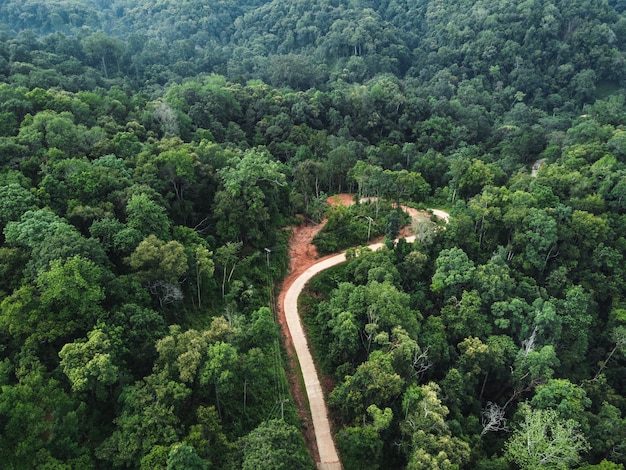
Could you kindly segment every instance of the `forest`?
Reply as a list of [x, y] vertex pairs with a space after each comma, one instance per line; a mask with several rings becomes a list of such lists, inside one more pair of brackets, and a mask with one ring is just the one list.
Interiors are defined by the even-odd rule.
[[[5, 469], [315, 469], [291, 389], [300, 372], [291, 366], [276, 313], [276, 293], [289, 268], [288, 246], [291, 226], [327, 222], [315, 240], [320, 255], [348, 249], [348, 261], [313, 279], [300, 302], [315, 358], [324, 375], [335, 438], [344, 469], [625, 469], [626, 461], [626, 6], [625, 0], [220, 0], [0, 0], [0, 455]], [[449, 223], [413, 223], [416, 242], [393, 241], [407, 220], [398, 206], [447, 209]], [[356, 194], [353, 207], [329, 206], [328, 197], [340, 193]], [[374, 237], [384, 237], [384, 248], [375, 252], [361, 246]]]

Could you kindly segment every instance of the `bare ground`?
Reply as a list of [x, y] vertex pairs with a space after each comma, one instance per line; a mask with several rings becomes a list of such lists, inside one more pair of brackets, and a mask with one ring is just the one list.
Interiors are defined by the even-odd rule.
[[[299, 366], [292, 338], [286, 320], [284, 308], [285, 295], [296, 279], [309, 268], [321, 260], [332, 256], [320, 258], [316, 248], [312, 243], [312, 239], [324, 227], [324, 222], [317, 224], [304, 222], [292, 228], [292, 232], [289, 242], [288, 255], [290, 259], [290, 270], [288, 275], [282, 282], [278, 299], [277, 311], [286, 349], [289, 359], [289, 372], [288, 377], [291, 393], [294, 399], [296, 408], [303, 425], [303, 432], [307, 446], [315, 462], [320, 461], [314, 430], [309, 410], [306, 392], [298, 372]], [[340, 194], [329, 198], [327, 202], [332, 205], [338, 204], [349, 205], [354, 204], [354, 196], [350, 194]], [[424, 212], [407, 207], [403, 208], [415, 219], [420, 218], [428, 219], [429, 215]], [[400, 235], [402, 237], [411, 235], [411, 226], [402, 227]], [[322, 382], [327, 386], [329, 380], [322, 377]]]

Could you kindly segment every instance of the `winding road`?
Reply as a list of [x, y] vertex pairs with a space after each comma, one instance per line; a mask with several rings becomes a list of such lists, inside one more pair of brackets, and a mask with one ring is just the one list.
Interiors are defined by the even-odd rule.
[[[331, 432], [326, 403], [319, 378], [302, 325], [297, 306], [298, 298], [308, 281], [321, 272], [329, 268], [346, 261], [345, 252], [336, 255], [322, 260], [309, 267], [296, 278], [288, 288], [283, 298], [283, 310], [285, 315], [288, 332], [291, 337], [296, 355], [299, 362], [309, 403], [313, 427], [319, 455], [318, 470], [341, 470], [341, 464]], [[431, 210], [437, 217], [447, 222], [449, 217], [448, 213], [438, 210]], [[383, 246], [382, 242], [369, 245], [371, 250], [376, 250]], [[415, 236], [405, 237], [408, 242], [414, 241]], [[413, 211], [409, 211], [414, 218]]]

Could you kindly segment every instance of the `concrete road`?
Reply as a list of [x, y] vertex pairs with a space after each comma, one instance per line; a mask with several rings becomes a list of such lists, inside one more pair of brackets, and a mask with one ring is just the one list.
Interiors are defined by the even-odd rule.
[[[341, 464], [331, 432], [327, 408], [321, 385], [301, 322], [297, 307], [298, 297], [308, 281], [321, 272], [329, 268], [346, 261], [345, 252], [323, 260], [310, 267], [295, 280], [286, 292], [284, 303], [284, 310], [287, 324], [301, 369], [310, 407], [313, 425], [321, 462], [316, 462], [319, 470], [341, 470]], [[447, 222], [450, 214], [435, 209], [434, 214]], [[376, 250], [383, 246], [381, 242], [369, 246], [372, 250]], [[415, 236], [405, 238], [408, 242], [414, 242]]]

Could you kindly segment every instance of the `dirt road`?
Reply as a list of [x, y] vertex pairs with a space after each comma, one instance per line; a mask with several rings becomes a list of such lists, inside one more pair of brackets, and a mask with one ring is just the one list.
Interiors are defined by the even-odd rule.
[[[279, 298], [279, 317], [286, 328], [285, 335], [288, 348], [293, 347], [297, 356], [302, 374], [311, 413], [311, 417], [314, 436], [308, 436], [308, 440], [313, 441], [317, 444], [317, 453], [316, 458], [318, 469], [323, 470], [338, 470], [342, 468], [331, 432], [327, 408], [321, 384], [307, 341], [297, 308], [298, 297], [308, 281], [321, 272], [345, 261], [345, 253], [327, 257], [316, 262], [314, 257], [316, 253], [310, 242], [313, 235], [322, 227], [305, 228], [295, 231], [291, 241], [290, 252], [292, 259], [292, 270], [289, 276], [285, 279]], [[434, 210], [435, 215], [447, 221], [449, 216], [446, 212]], [[383, 243], [376, 243], [368, 246], [374, 250], [379, 249]], [[298, 397], [301, 391], [296, 389], [295, 398], [297, 402], [301, 402], [303, 397]], [[414, 241], [415, 236], [405, 238], [410, 242]], [[302, 409], [302, 402], [298, 405]]]

